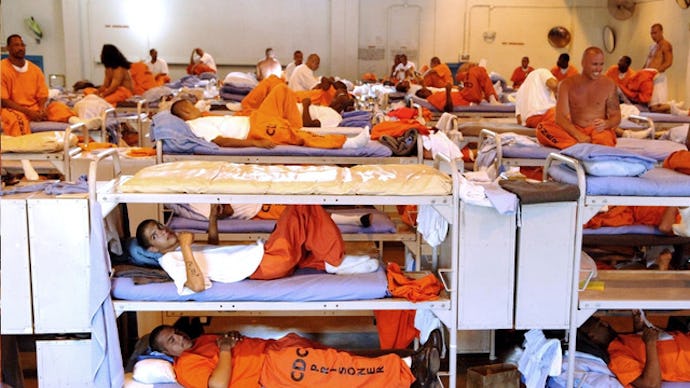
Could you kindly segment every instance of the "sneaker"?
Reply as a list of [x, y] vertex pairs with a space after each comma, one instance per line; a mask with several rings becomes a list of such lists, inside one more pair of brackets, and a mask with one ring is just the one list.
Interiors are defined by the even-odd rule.
[[412, 356], [412, 362], [411, 371], [415, 377], [415, 381], [411, 387], [414, 388], [419, 388], [436, 387], [438, 383], [437, 374], [440, 368], [440, 355], [438, 349], [432, 346], [428, 340], [427, 343]]

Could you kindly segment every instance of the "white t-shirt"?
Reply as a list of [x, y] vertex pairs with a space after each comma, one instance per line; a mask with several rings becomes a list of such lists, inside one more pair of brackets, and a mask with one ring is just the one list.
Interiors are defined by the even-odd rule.
[[294, 61], [292, 62], [290, 62], [286, 67], [284, 72], [285, 74], [285, 80], [289, 82], [291, 76], [297, 66]]
[[406, 79], [406, 72], [409, 70], [413, 72], [416, 68], [414, 63], [408, 60], [406, 64], [400, 63], [398, 64], [394, 70], [394, 77], [401, 81]]
[[[215, 246], [211, 245], [193, 245], [192, 250], [195, 258], [204, 276], [205, 290], [212, 286], [211, 281], [226, 283], [241, 281], [254, 273], [262, 261], [264, 250], [263, 243], [259, 241], [255, 244], [249, 245]], [[174, 281], [179, 295], [187, 295], [195, 293], [184, 285], [187, 280], [185, 265], [181, 252], [177, 250], [165, 254], [158, 259], [160, 265]]]
[[202, 117], [192, 120], [188, 120], [187, 123], [194, 134], [210, 142], [217, 137], [220, 136], [242, 140], [247, 138], [250, 128], [249, 116], [233, 116], [225, 115], [223, 116], [208, 116]]
[[[327, 106], [313, 105], [309, 105], [309, 111], [310, 117], [314, 120], [319, 120], [322, 128], [333, 128], [338, 126], [342, 120], [342, 116], [338, 112], [331, 108]], [[297, 104], [300, 114], [302, 114], [303, 110], [302, 104]]]
[[294, 69], [288, 83], [289, 87], [294, 91], [298, 91], [311, 90], [319, 83], [319, 79], [315, 78], [313, 71], [305, 64], [301, 64]]
[[205, 64], [215, 71], [217, 71], [217, 68], [215, 62], [213, 58], [209, 53], [206, 52], [200, 57], [199, 62], [200, 62]]
[[168, 68], [166, 61], [163, 60], [159, 58], [158, 57], [156, 63], [147, 62], [147, 65], [150, 71], [154, 76], [158, 74], [167, 74], [169, 73]]
[[549, 109], [556, 105], [556, 100], [552, 91], [545, 85], [548, 79], [555, 78], [549, 70], [544, 68], [538, 68], [529, 73], [525, 80], [518, 90], [516, 96], [516, 115], [520, 114], [522, 118], [523, 122], [532, 116], [545, 113]]

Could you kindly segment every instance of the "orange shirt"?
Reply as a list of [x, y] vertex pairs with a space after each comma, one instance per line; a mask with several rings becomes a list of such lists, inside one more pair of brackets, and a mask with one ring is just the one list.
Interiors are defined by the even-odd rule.
[[641, 69], [632, 76], [628, 81], [626, 85], [621, 85], [620, 88], [623, 93], [633, 102], [646, 104], [650, 102], [654, 87], [654, 78], [658, 72], [653, 69]]
[[627, 85], [633, 77], [635, 73], [632, 69], [628, 69], [628, 71], [621, 78], [620, 74], [621, 75], [617, 65], [613, 65], [606, 71], [605, 75], [616, 83], [617, 86], [622, 87], [620, 86], [626, 87]]
[[453, 83], [452, 73], [449, 67], [445, 63], [441, 63], [441, 64], [434, 66], [429, 73], [424, 76], [424, 85], [428, 86], [441, 88]]
[[22, 73], [17, 71], [7, 58], [0, 61], [1, 85], [1, 94], [2, 98], [9, 99], [27, 108], [34, 110], [39, 110], [38, 101], [40, 99], [48, 97], [48, 89], [45, 82], [45, 77], [39, 67], [27, 60], [28, 71]]
[[473, 102], [478, 104], [483, 100], [488, 100], [492, 94], [497, 100], [498, 98], [490, 78], [485, 68], [480, 66], [473, 66], [467, 71], [459, 72], [456, 77], [456, 80], [463, 83], [463, 88], [459, 91], [465, 101], [472, 103]]
[[156, 80], [146, 64], [143, 62], [136, 62], [132, 63], [129, 70], [133, 85], [133, 93], [139, 95], [143, 94], [146, 91], [156, 86], [157, 86]]
[[[642, 374], [646, 359], [644, 343], [639, 335], [619, 335], [617, 339], [610, 343], [608, 349], [610, 356], [609, 367], [623, 385], [627, 386]], [[690, 334], [674, 332], [674, 340], [657, 341], [657, 350], [659, 357], [661, 372], [663, 381], [690, 382]]]
[[529, 65], [526, 71], [520, 66], [519, 66], [514, 69], [514, 70], [511, 77], [511, 82], [513, 82], [513, 87], [516, 88], [520, 87], [521, 85], [525, 80], [527, 76], [530, 72], [534, 70], [534, 68], [530, 66]]
[[557, 66], [552, 67], [551, 72], [554, 76], [559, 82], [568, 77], [579, 74], [579, 71], [573, 66], [571, 65], [570, 64], [565, 73], [562, 73], [560, 68]]

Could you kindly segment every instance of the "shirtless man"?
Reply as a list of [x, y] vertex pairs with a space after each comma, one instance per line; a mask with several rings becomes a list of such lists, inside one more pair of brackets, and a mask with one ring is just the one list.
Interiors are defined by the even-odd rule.
[[652, 97], [649, 103], [650, 109], [654, 111], [657, 106], [666, 102], [668, 95], [668, 87], [665, 72], [673, 63], [673, 56], [672, 47], [670, 43], [664, 39], [663, 32], [663, 26], [658, 23], [651, 25], [650, 33], [651, 37], [654, 42], [650, 47], [649, 53], [646, 61], [644, 67], [656, 69], [659, 73], [654, 80], [654, 88]]
[[554, 118], [548, 117], [537, 126], [537, 138], [542, 145], [563, 149], [578, 143], [590, 143], [615, 146], [616, 142], [616, 133], [621, 119], [621, 115], [615, 82], [603, 75], [604, 57], [603, 51], [597, 47], [589, 47], [584, 51], [581, 64], [583, 70], [582, 74], [569, 77], [560, 82], [559, 86]]
[[257, 80], [261, 81], [262, 79], [266, 78], [271, 75], [275, 75], [280, 78], [282, 72], [282, 68], [280, 62], [275, 58], [272, 47], [265, 50], [265, 58], [257, 63], [256, 68], [256, 72]]

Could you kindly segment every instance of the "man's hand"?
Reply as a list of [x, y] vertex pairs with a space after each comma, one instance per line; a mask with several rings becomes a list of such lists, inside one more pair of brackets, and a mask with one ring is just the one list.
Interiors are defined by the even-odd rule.
[[575, 136], [579, 144], [580, 143], [591, 143], [591, 137], [586, 135], [582, 133], [577, 133]]
[[29, 119], [31, 121], [44, 121], [46, 116], [45, 111], [43, 110], [27, 110], [26, 115]]
[[242, 336], [239, 332], [235, 331], [230, 332], [218, 337], [217, 341], [220, 351], [230, 351], [236, 344], [242, 340]]
[[595, 119], [593, 122], [594, 131], [595, 130], [598, 132], [600, 132], [608, 128], [607, 121], [603, 119]]

